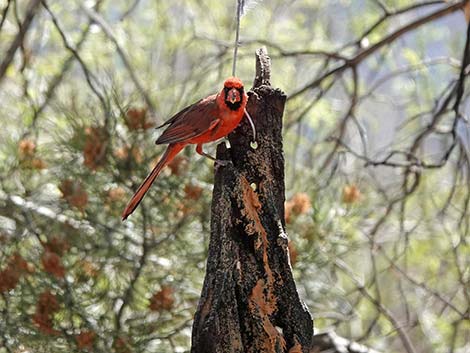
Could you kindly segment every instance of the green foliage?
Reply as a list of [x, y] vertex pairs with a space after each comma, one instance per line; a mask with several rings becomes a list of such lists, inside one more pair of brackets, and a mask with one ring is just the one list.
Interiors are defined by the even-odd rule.
[[[135, 9], [126, 1], [77, 2], [68, 0], [47, 2], [73, 50], [67, 48], [49, 13], [41, 6], [22, 46], [0, 82], [0, 142], [0, 352], [188, 352], [192, 321], [202, 285], [210, 230], [210, 211], [213, 165], [187, 148], [170, 168], [166, 168], [137, 211], [123, 224], [120, 219], [122, 208], [163, 150], [154, 144], [157, 134], [152, 128], [197, 99], [216, 91], [231, 69], [235, 1], [135, 1]], [[449, 108], [412, 155], [426, 163], [404, 168], [414, 157], [399, 152], [390, 160], [399, 166], [366, 163], [381, 160], [392, 150], [410, 151], [415, 138], [432, 122], [435, 103], [444, 99], [448, 85], [458, 78], [465, 36], [464, 16], [457, 12], [404, 34], [357, 64], [357, 81], [350, 69], [327, 76], [311, 89], [286, 102], [285, 136], [287, 203], [287, 229], [291, 242], [291, 258], [298, 288], [313, 315], [317, 331], [333, 328], [340, 334], [386, 352], [403, 352], [405, 334], [418, 352], [463, 352], [469, 348], [468, 287], [470, 279], [469, 212], [469, 162], [464, 143], [455, 147], [441, 166], [425, 167], [437, 163], [450, 144], [451, 134], [439, 132], [453, 127], [454, 112]], [[243, 17], [238, 73], [249, 88], [254, 76], [254, 49], [265, 44], [272, 58], [272, 83], [290, 95], [345, 61], [325, 54], [338, 54], [350, 58], [382, 40], [389, 33], [444, 5], [425, 5], [400, 16], [391, 16], [364, 39], [360, 36], [384, 14], [377, 1], [294, 1], [264, 0]], [[17, 32], [17, 24], [27, 10], [22, 2], [13, 1], [0, 32], [0, 61]], [[91, 21], [83, 7], [93, 7], [111, 33]], [[380, 1], [390, 10], [412, 6], [413, 1]], [[413, 175], [420, 177], [416, 189], [406, 192]], [[10, 2], [0, 0], [0, 10]]]

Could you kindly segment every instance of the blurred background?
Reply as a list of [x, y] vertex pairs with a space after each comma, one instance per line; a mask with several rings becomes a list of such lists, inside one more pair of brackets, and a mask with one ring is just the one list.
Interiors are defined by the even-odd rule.
[[[138, 210], [123, 224], [119, 218], [124, 206], [164, 149], [153, 144], [160, 133], [153, 128], [190, 103], [220, 90], [223, 80], [231, 74], [236, 1], [62, 0], [0, 0], [0, 291], [0, 352], [189, 352], [191, 326], [203, 281], [208, 243], [213, 164], [188, 147], [161, 175]], [[299, 292], [312, 313], [316, 332], [331, 331], [382, 352], [470, 352], [470, 106], [468, 77], [470, 58], [466, 17], [470, 17], [470, 3], [460, 1], [348, 0], [268, 0], [251, 2], [242, 22], [237, 74], [249, 88], [254, 78], [254, 50], [265, 45], [272, 59], [272, 85], [283, 90], [288, 96], [284, 118], [284, 142], [286, 166], [286, 217], [292, 265]], [[206, 147], [213, 155], [216, 145]]]

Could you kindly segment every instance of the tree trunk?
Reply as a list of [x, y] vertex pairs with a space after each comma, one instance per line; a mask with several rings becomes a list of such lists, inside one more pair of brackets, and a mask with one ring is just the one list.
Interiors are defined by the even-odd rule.
[[296, 289], [289, 260], [287, 236], [285, 232], [284, 211], [285, 192], [284, 181], [284, 164], [282, 140], [282, 118], [286, 97], [279, 89], [273, 89], [269, 84], [270, 67], [269, 58], [264, 49], [257, 50], [257, 73], [247, 108], [255, 123], [257, 132], [257, 149], [249, 146], [254, 137], [246, 119], [229, 137], [231, 148], [226, 148], [225, 144], [218, 144], [217, 159], [231, 160], [233, 164], [216, 167], [212, 206], [211, 233], [205, 281], [193, 325], [191, 353], [265, 352], [306, 353], [312, 348], [313, 324], [309, 312], [300, 299]]

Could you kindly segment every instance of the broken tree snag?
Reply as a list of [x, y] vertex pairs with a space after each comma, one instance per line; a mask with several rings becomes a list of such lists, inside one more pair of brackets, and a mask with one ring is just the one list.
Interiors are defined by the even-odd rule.
[[218, 144], [217, 159], [231, 160], [233, 164], [216, 167], [211, 216], [211, 233], [205, 281], [193, 325], [191, 353], [230, 353], [234, 352], [255, 353], [263, 352], [288, 353], [308, 353], [311, 347], [313, 332], [313, 323], [308, 311], [298, 295], [290, 266], [284, 220], [284, 164], [282, 140], [282, 118], [286, 97], [282, 91], [269, 87], [269, 60], [265, 50], [257, 50], [257, 68], [264, 67], [257, 75], [247, 107], [256, 125], [258, 149], [249, 147], [253, 137], [251, 129], [246, 119], [229, 137], [231, 148], [227, 149], [224, 143]]

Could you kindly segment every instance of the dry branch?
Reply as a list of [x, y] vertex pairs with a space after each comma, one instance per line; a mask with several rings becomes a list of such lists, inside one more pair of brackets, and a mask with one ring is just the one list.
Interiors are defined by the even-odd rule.
[[[21, 24], [18, 32], [7, 51], [3, 60], [0, 64], [0, 84], [4, 77], [7, 70], [12, 61], [17, 50], [22, 44], [25, 36], [34, 18], [40, 4], [42, 0], [31, 0], [28, 6], [24, 20]], [[4, 11], [4, 15], [6, 15], [6, 11]]]

